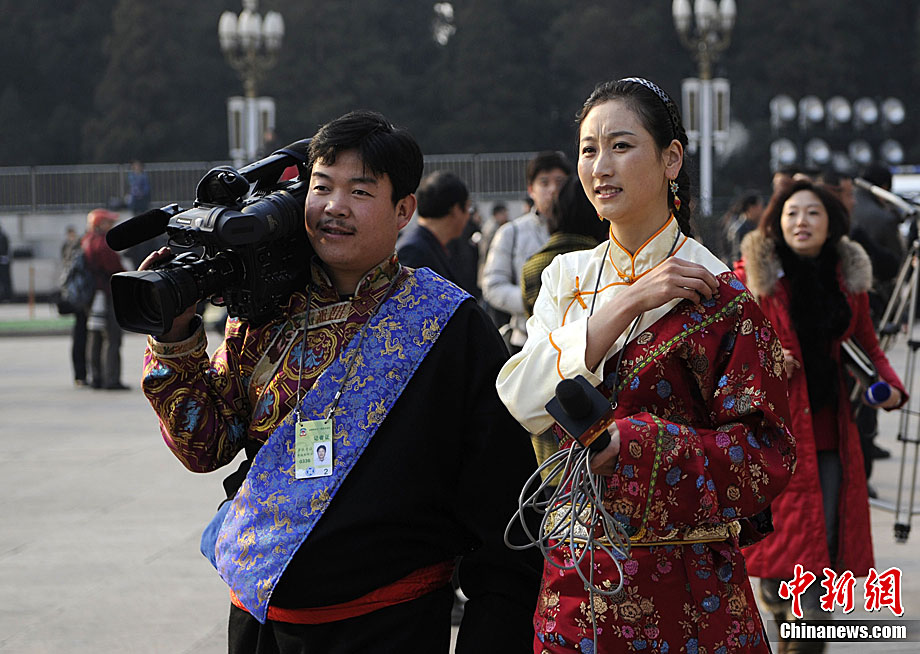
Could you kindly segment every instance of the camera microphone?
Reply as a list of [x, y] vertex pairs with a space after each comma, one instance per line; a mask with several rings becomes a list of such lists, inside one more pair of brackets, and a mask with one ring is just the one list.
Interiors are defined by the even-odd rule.
[[169, 210], [176, 205], [171, 205], [163, 208], [150, 210], [129, 219], [112, 227], [106, 234], [106, 242], [112, 250], [119, 251], [132, 247], [164, 233], [171, 217], [175, 212]]
[[855, 185], [867, 191], [879, 199], [895, 207], [899, 212], [905, 216], [910, 216], [916, 214], [920, 209], [917, 205], [895, 193], [871, 183], [864, 179], [857, 177], [852, 180]]
[[610, 435], [607, 428], [613, 421], [614, 408], [606, 397], [586, 380], [583, 376], [579, 375], [572, 379], [564, 379], [557, 384], [554, 397], [545, 407], [548, 412], [565, 431], [582, 445], [596, 452], [604, 449], [610, 443]]

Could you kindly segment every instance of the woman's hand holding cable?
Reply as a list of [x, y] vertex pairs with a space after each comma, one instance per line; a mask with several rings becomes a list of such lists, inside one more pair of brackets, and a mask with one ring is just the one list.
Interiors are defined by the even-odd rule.
[[638, 307], [640, 312], [656, 308], [673, 299], [688, 299], [698, 304], [704, 300], [710, 299], [718, 288], [718, 281], [714, 274], [701, 265], [675, 257], [670, 257], [664, 262], [636, 280], [622, 295], [632, 294], [638, 298]]
[[588, 320], [587, 343], [585, 358], [586, 367], [593, 371], [620, 335], [634, 318], [644, 312], [658, 307], [674, 299], [688, 299], [698, 304], [706, 299], [710, 299], [718, 288], [718, 281], [713, 274], [701, 265], [674, 257], [670, 258], [639, 278], [610, 302], [605, 304]]
[[620, 449], [620, 436], [618, 428], [615, 422], [608, 426], [608, 432], [610, 435], [610, 443], [602, 450], [596, 453], [591, 457], [590, 464], [590, 468], [592, 473], [600, 475], [610, 475], [614, 473], [618, 456]]

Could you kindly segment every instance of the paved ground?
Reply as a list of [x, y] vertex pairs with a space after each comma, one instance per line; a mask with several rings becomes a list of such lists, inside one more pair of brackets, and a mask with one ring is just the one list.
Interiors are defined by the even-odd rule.
[[[54, 314], [42, 304], [31, 313], [42, 336], [24, 336], [30, 330], [16, 329], [17, 337], [0, 329], [0, 478], [3, 482], [0, 514], [0, 652], [23, 654], [59, 653], [80, 654], [116, 652], [214, 654], [225, 651], [225, 625], [228, 602], [225, 587], [198, 551], [198, 537], [220, 499], [221, 474], [195, 475], [184, 470], [161, 442], [155, 419], [138, 387], [144, 337], [127, 334], [123, 347], [124, 381], [133, 387], [127, 392], [107, 392], [73, 388], [70, 378], [68, 337], [54, 334]], [[898, 565], [903, 572], [902, 598], [908, 619], [920, 620], [920, 525], [905, 545], [893, 542], [891, 513], [873, 509], [873, 530], [879, 570]], [[884, 498], [894, 499], [902, 445], [896, 442], [897, 414], [883, 418], [881, 444], [897, 453], [893, 460], [879, 462], [873, 481]], [[920, 644], [834, 644], [828, 652], [917, 652]], [[0, 305], [0, 324], [31, 319], [25, 305]], [[867, 616], [860, 607], [847, 618], [892, 619], [888, 612]], [[903, 371], [903, 344], [891, 354], [896, 370]]]
[[155, 419], [138, 388], [143, 338], [129, 335], [123, 346], [125, 381], [133, 386], [130, 392], [104, 392], [73, 388], [69, 368], [69, 338], [58, 336], [0, 338], [0, 474], [5, 490], [0, 508], [0, 651], [13, 653], [98, 652], [218, 653], [226, 650], [223, 632], [228, 603], [223, 584], [196, 550], [201, 527], [213, 513], [220, 496], [220, 475], [196, 476], [184, 470], [162, 444]]

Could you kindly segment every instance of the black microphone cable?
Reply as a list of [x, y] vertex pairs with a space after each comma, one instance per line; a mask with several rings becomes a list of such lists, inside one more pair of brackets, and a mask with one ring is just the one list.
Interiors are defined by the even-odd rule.
[[[588, 592], [594, 648], [597, 652], [597, 623], [594, 594], [610, 597], [622, 592], [624, 581], [623, 561], [629, 559], [631, 548], [630, 538], [624, 527], [604, 506], [605, 476], [591, 472], [591, 460], [596, 451], [575, 439], [572, 445], [553, 454], [542, 463], [527, 481], [518, 499], [518, 507], [505, 529], [504, 542], [512, 550], [521, 551], [536, 547], [549, 564], [563, 571], [575, 570]], [[612, 588], [610, 582], [595, 583], [596, 554], [599, 550], [613, 562], [619, 578], [618, 584]], [[510, 533], [516, 522], [524, 531], [526, 542], [519, 544], [512, 542]], [[536, 534], [528, 526], [526, 516], [532, 512], [541, 517]], [[615, 381], [609, 405], [617, 407], [617, 385]], [[641, 319], [642, 313], [633, 321], [627, 335], [627, 342]], [[552, 494], [546, 497], [554, 479], [562, 475]], [[619, 369], [625, 347], [619, 352], [615, 370]], [[564, 563], [558, 563], [554, 557], [555, 553]], [[542, 474], [549, 471], [544, 480]], [[536, 483], [536, 489], [529, 493]]]

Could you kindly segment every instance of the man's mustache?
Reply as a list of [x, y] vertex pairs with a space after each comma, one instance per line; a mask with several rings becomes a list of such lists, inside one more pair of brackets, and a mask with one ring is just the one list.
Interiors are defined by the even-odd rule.
[[317, 228], [320, 229], [325, 229], [332, 228], [351, 233], [355, 231], [354, 227], [350, 225], [345, 221], [337, 218], [332, 218], [319, 221]]

